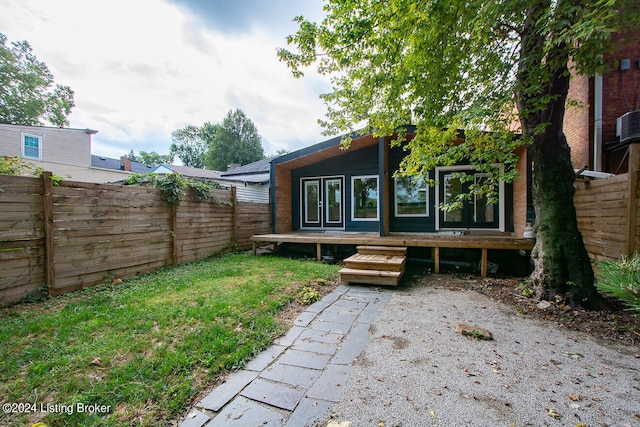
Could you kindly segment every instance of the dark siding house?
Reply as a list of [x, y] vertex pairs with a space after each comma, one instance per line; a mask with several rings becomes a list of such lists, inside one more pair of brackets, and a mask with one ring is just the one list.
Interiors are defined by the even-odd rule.
[[467, 191], [469, 183], [461, 183], [455, 173], [463, 172], [474, 174], [474, 182], [481, 182], [485, 177], [464, 164], [438, 168], [429, 174], [438, 183], [435, 187], [427, 186], [424, 180], [394, 177], [405, 154], [401, 147], [390, 147], [391, 137], [381, 138], [366, 135], [353, 139], [350, 149], [342, 150], [339, 137], [275, 158], [271, 165], [271, 182], [273, 233], [283, 233], [301, 231], [340, 232], [368, 232], [384, 236], [394, 233], [514, 234], [521, 233], [527, 220], [527, 174], [524, 159], [520, 165], [522, 178], [512, 184], [500, 184], [498, 204], [491, 204], [483, 197], [474, 197], [460, 209], [446, 212], [437, 208], [440, 204], [448, 201], [458, 193]]

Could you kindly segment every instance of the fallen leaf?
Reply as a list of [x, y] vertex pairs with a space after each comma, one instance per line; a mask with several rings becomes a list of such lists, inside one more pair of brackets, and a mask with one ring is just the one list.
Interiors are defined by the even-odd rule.
[[433, 418], [437, 418], [434, 410], [430, 410], [430, 412], [429, 410], [430, 414]]
[[569, 395], [569, 399], [572, 401], [577, 402], [575, 401], [580, 401], [582, 399], [580, 395]]
[[236, 420], [242, 417], [245, 414], [242, 412], [240, 412], [234, 416], [233, 419]]
[[561, 415], [553, 410], [551, 409], [550, 408], [546, 414], [556, 419], [560, 419], [561, 417]]
[[90, 366], [91, 365], [101, 366], [102, 362], [100, 357], [96, 357], [90, 362]]

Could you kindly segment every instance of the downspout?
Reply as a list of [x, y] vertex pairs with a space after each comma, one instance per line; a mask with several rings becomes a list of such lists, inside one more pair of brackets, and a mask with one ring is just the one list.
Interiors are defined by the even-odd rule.
[[601, 74], [596, 73], [594, 77], [594, 125], [593, 148], [593, 170], [597, 172], [602, 171], [602, 113], [603, 93], [602, 86], [603, 82]]

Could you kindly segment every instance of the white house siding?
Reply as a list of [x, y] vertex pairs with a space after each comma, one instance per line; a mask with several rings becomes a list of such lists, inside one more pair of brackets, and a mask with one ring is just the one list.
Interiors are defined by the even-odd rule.
[[269, 203], [269, 186], [260, 184], [261, 185], [255, 185], [247, 184], [246, 186], [242, 183], [227, 183], [236, 187], [236, 194], [237, 200], [242, 202], [265, 203]]
[[[41, 143], [40, 162], [44, 163], [83, 167], [88, 168], [91, 164], [91, 134], [96, 132], [83, 129], [62, 128], [38, 126], [28, 126], [5, 124], [0, 124], [0, 155], [11, 156], [22, 156], [22, 135], [26, 134], [41, 137]], [[26, 158], [24, 160], [36, 162], [36, 159]]]

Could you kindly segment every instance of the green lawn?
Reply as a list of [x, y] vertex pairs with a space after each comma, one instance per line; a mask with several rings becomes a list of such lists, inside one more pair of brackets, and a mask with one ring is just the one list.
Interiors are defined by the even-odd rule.
[[[235, 254], [171, 268], [125, 281], [117, 285], [104, 285], [38, 303], [22, 305], [0, 310], [0, 403], [4, 404], [0, 417], [0, 425], [29, 425], [41, 420], [49, 426], [75, 426], [174, 425], [191, 403], [223, 372], [240, 368], [250, 357], [266, 347], [288, 328], [278, 318], [278, 313], [296, 298], [297, 292], [317, 279], [335, 279], [339, 267], [316, 262], [268, 256], [257, 257]], [[80, 405], [104, 405], [95, 409], [106, 413], [90, 413]], [[23, 413], [6, 413], [6, 403], [29, 405], [9, 408]]]

